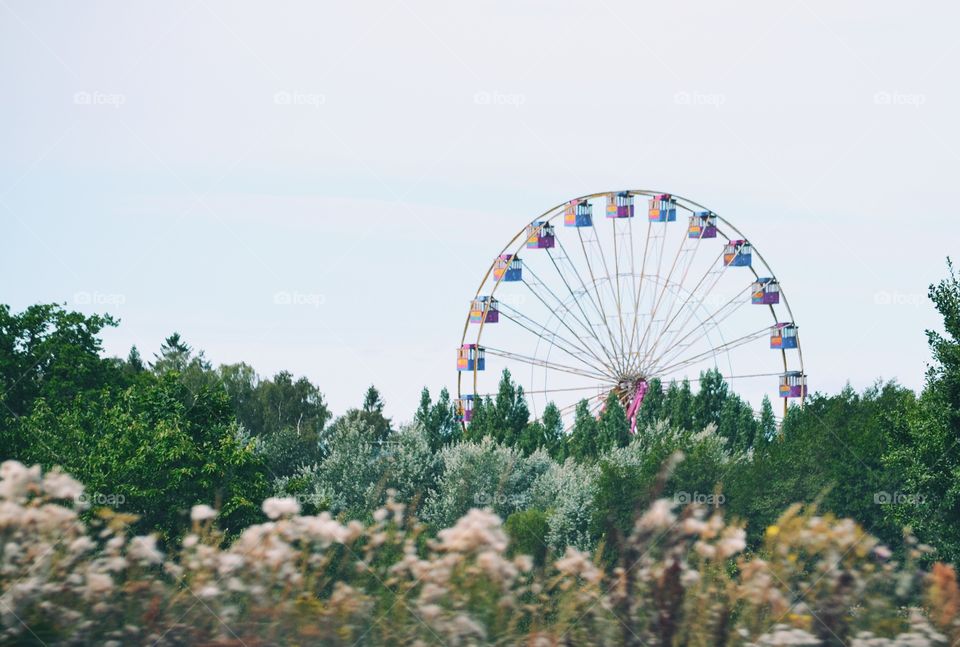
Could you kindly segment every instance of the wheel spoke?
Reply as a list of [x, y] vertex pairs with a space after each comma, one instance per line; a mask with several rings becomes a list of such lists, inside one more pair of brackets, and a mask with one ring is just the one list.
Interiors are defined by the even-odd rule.
[[769, 327], [764, 327], [758, 331], [729, 342], [716, 346], [696, 355], [682, 359], [673, 360], [672, 363], [659, 369], [654, 368], [655, 374], [659, 377], [665, 376], [694, 364], [709, 356], [714, 355], [721, 351], [727, 351], [748, 344], [766, 336], [769, 331]]
[[[568, 291], [572, 299], [577, 305], [586, 322], [590, 323], [590, 318], [586, 313], [580, 300], [576, 295], [553, 256], [550, 249], [546, 249], [547, 253], [557, 273], [560, 277]], [[607, 368], [612, 371], [612, 365], [615, 363], [613, 358], [600, 339], [593, 325], [589, 325], [589, 331], [599, 346], [601, 350], [608, 358], [610, 364], [606, 364]], [[585, 287], [583, 293], [588, 294]], [[581, 277], [577, 274], [578, 278], [583, 282]]]
[[[525, 279], [522, 282], [539, 301], [551, 312], [556, 311], [543, 298]], [[564, 326], [575, 338], [579, 338], [580, 334], [573, 330], [566, 322], [564, 317], [558, 317], [560, 324]], [[598, 356], [586, 347], [584, 347], [597, 361], [603, 364], [603, 360]]]
[[[599, 366], [584, 358], [581, 353], [570, 349], [577, 348], [592, 358], [596, 357], [584, 347], [568, 340], [522, 313], [502, 303], [499, 310], [501, 315], [527, 331], [537, 338], [548, 340], [552, 345], [593, 370], [597, 371], [610, 370], [604, 363]], [[530, 327], [531, 325], [539, 328], [540, 332]], [[562, 344], [556, 343], [558, 339]]]
[[[658, 295], [646, 327], [637, 345], [637, 360], [638, 360], [654, 321], [665, 293], [670, 284], [679, 259], [689, 239], [685, 236], [681, 239], [681, 243], [675, 255], [668, 274], [664, 280], [659, 295]], [[639, 368], [639, 361], [637, 361], [635, 368]], [[631, 340], [631, 352], [633, 349], [633, 343]], [[637, 332], [635, 328], [634, 333]]]
[[[680, 316], [700, 287], [711, 274], [715, 274], [715, 278], [706, 291], [700, 299], [701, 304], [716, 286], [723, 274], [723, 270], [715, 267], [711, 263], [707, 270], [684, 301], [674, 316], [665, 324], [657, 338], [651, 345], [649, 349], [644, 352], [641, 362], [646, 363], [648, 358], [654, 354], [660, 342], [669, 331], [675, 320]], [[680, 331], [686, 326], [695, 309], [694, 307], [691, 312], [680, 327]], [[718, 259], [722, 257], [722, 251]]]
[[[611, 340], [611, 349], [615, 356], [619, 358], [617, 365], [618, 370], [623, 371], [622, 358], [622, 352], [618, 355], [613, 333], [609, 325], [609, 318], [606, 313], [603, 303], [603, 299], [600, 293], [598, 281], [593, 269], [589, 254], [586, 248], [586, 244], [578, 227], [578, 234], [585, 259], [587, 264], [592, 286], [601, 310], [601, 315]], [[595, 231], [594, 233], [599, 246], [599, 236]]]
[[610, 381], [609, 376], [603, 374], [588, 371], [575, 367], [559, 364], [541, 359], [511, 352], [503, 350], [485, 347], [487, 354], [526, 363], [535, 366], [547, 368], [572, 374], [591, 379], [602, 381]]
[[[713, 327], [707, 329], [695, 327], [682, 337], [678, 339], [677, 337], [686, 327], [687, 323], [692, 319], [697, 309], [692, 308], [691, 313], [687, 318], [684, 323], [672, 337], [664, 354], [659, 358], [655, 358], [651, 359], [651, 364], [661, 361], [667, 356], [671, 354], [671, 349], [682, 348], [681, 344], [693, 334], [698, 333], [704, 334], [716, 327], [741, 307], [747, 303], [746, 299], [738, 301], [746, 291], [750, 289], [749, 285], [725, 303], [707, 318], [699, 322], [699, 326], [705, 326], [709, 321], [714, 321]], [[721, 318], [717, 319], [725, 309], [731, 306], [734, 307]], [[676, 351], [672, 354], [676, 356]]]

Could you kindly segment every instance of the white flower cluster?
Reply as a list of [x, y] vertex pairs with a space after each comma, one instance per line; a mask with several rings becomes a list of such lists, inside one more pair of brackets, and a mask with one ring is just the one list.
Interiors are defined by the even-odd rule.
[[[128, 517], [105, 512], [88, 526], [75, 506], [84, 489], [68, 475], [6, 461], [0, 469], [0, 645], [30, 642], [41, 628], [46, 644], [172, 645], [189, 644], [529, 644], [621, 644], [625, 628], [649, 644], [662, 644], [820, 645], [812, 610], [833, 604], [847, 613], [854, 604], [887, 611], [880, 622], [835, 628], [852, 647], [937, 646], [957, 639], [959, 586], [952, 568], [933, 569], [938, 586], [910, 595], [926, 594], [935, 610], [906, 623], [895, 598], [888, 593], [891, 580], [924, 581], [917, 573], [882, 559], [875, 541], [849, 522], [792, 509], [768, 530], [763, 560], [743, 556], [747, 541], [743, 529], [696, 505], [678, 511], [669, 500], [657, 500], [637, 520], [623, 552], [640, 558], [605, 571], [602, 557], [570, 546], [535, 565], [531, 556], [513, 554], [500, 516], [490, 509], [471, 509], [431, 539], [390, 489], [370, 525], [335, 518], [330, 512], [305, 516], [294, 498], [272, 498], [262, 504], [269, 521], [247, 528], [229, 540], [216, 529], [217, 510], [202, 504], [191, 509], [192, 532], [167, 556], [154, 536], [131, 536]], [[541, 482], [533, 496], [549, 499], [578, 468], [566, 465], [562, 474], [531, 467], [522, 478]], [[793, 586], [801, 586], [810, 600], [793, 604]], [[652, 602], [676, 616], [648, 613]]]

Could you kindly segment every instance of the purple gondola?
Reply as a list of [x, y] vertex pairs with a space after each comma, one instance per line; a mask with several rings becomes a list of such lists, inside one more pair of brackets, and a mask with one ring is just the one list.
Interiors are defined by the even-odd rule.
[[790, 371], [780, 376], [780, 388], [779, 386], [780, 397], [789, 398], [806, 397], [807, 393], [807, 376], [799, 371]]
[[538, 221], [527, 226], [527, 240], [526, 247], [529, 249], [547, 249], [555, 247], [555, 231], [553, 225], [546, 222]]
[[471, 301], [470, 316], [470, 322], [475, 324], [480, 323], [486, 323], [491, 324], [499, 322], [499, 304], [497, 300], [487, 296], [481, 296]]
[[475, 395], [464, 395], [463, 397], [456, 400], [455, 403], [455, 419], [459, 422], [469, 423], [472, 421], [473, 411], [473, 407], [475, 399]]
[[630, 218], [634, 217], [634, 196], [628, 192], [626, 191], [608, 195], [607, 213], [607, 218]]
[[697, 239], [711, 239], [717, 237], [717, 216], [711, 212], [707, 211], [699, 211], [690, 216], [688, 223], [688, 238]]
[[780, 292], [779, 285], [776, 279], [771, 277], [758, 278], [753, 284], [751, 290], [752, 294], [752, 303], [762, 305], [771, 305], [780, 303]]

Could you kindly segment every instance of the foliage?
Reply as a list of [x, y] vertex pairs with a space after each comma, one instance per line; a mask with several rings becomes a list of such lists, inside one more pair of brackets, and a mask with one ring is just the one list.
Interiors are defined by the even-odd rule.
[[[369, 524], [339, 522], [327, 514], [304, 516], [293, 499], [269, 499], [261, 506], [270, 523], [251, 526], [227, 546], [213, 522], [214, 509], [202, 504], [191, 509], [192, 527], [181, 548], [163, 553], [152, 536], [130, 534], [129, 517], [106, 513], [86, 525], [71, 502], [80, 499], [84, 488], [67, 475], [7, 461], [0, 466], [0, 585], [5, 592], [0, 618], [0, 642], [7, 644], [116, 644], [164, 646], [190, 644], [309, 644], [340, 645], [451, 644], [734, 645], [948, 645], [960, 638], [960, 589], [954, 569], [940, 563], [927, 573], [915, 565], [923, 550], [912, 548], [903, 562], [890, 561], [890, 552], [853, 522], [796, 506], [766, 530], [759, 556], [745, 553], [744, 529], [696, 505], [678, 511], [668, 499], [657, 499], [634, 519], [616, 570], [605, 574], [590, 555], [571, 548], [537, 569], [518, 541], [512, 546], [500, 518], [488, 510], [471, 510], [431, 541], [421, 541], [425, 530], [400, 504], [388, 501]], [[543, 530], [542, 515], [527, 513], [509, 524], [515, 536], [528, 538]]]
[[[687, 502], [701, 498], [707, 502], [730, 471], [729, 465], [733, 459], [727, 448], [726, 440], [715, 433], [714, 426], [696, 434], [662, 422], [639, 434], [628, 447], [614, 449], [603, 455], [598, 462], [599, 473], [596, 482], [596, 497], [592, 507], [594, 514], [592, 522], [594, 538], [605, 536], [610, 543], [627, 536], [636, 511], [649, 505], [655, 497], [661, 494], [676, 496], [678, 501]], [[669, 479], [658, 486], [658, 480], [665, 465], [669, 467]], [[618, 547], [611, 543], [611, 551]]]
[[454, 407], [449, 392], [446, 388], [442, 389], [435, 404], [432, 401], [429, 390], [425, 386], [422, 391], [420, 405], [413, 420], [423, 428], [427, 436], [431, 449], [435, 452], [448, 445], [460, 441], [462, 434], [462, 427], [455, 417]]
[[901, 491], [906, 495], [906, 504], [891, 509], [895, 523], [911, 526], [921, 539], [937, 546], [941, 558], [960, 562], [960, 284], [952, 263], [948, 258], [948, 277], [930, 287], [928, 295], [943, 319], [944, 332], [926, 331], [933, 361], [928, 370], [926, 387], [921, 397], [918, 413], [893, 436], [890, 450], [884, 457], [885, 467], [900, 476]]
[[22, 419], [18, 431], [33, 441], [23, 455], [29, 460], [45, 465], [58, 465], [83, 479], [97, 500], [112, 502], [118, 510], [139, 516], [138, 531], [155, 531], [164, 540], [179, 538], [189, 526], [187, 512], [193, 504], [215, 500], [220, 508], [222, 526], [233, 533], [260, 519], [259, 504], [268, 493], [265, 469], [250, 445], [241, 445], [225, 392], [204, 387], [192, 394], [174, 372], [164, 376], [118, 393], [107, 390], [99, 394], [77, 397], [71, 406], [56, 414], [44, 399], [38, 401], [29, 417]]
[[535, 566], [541, 567], [545, 564], [549, 547], [547, 541], [549, 526], [547, 515], [542, 511], [534, 508], [513, 513], [505, 522], [504, 528], [510, 540], [510, 552], [511, 556], [519, 554], [532, 556]]
[[386, 443], [393, 432], [392, 422], [384, 416], [384, 403], [378, 390], [372, 384], [365, 393], [363, 405], [358, 409], [351, 409], [333, 423], [331, 433], [335, 435], [350, 427], [356, 430], [363, 430], [366, 441], [378, 446]]
[[492, 399], [488, 396], [477, 401], [474, 408], [473, 419], [467, 430], [467, 439], [474, 440], [490, 437], [501, 443], [513, 446], [517, 444], [530, 420], [530, 413], [525, 400], [523, 388], [515, 384], [509, 371], [505, 369], [502, 374], [496, 398]]
[[465, 442], [445, 448], [439, 453], [440, 476], [433, 494], [427, 502], [423, 517], [436, 527], [443, 527], [451, 524], [470, 509], [476, 507], [489, 507], [503, 517], [530, 507], [533, 483], [553, 464], [546, 452], [538, 451], [528, 456], [511, 447], [500, 444], [488, 436], [477, 443]]
[[68, 311], [56, 304], [32, 305], [20, 314], [13, 314], [8, 306], [0, 304], [0, 447], [2, 456], [16, 457], [27, 447], [20, 441], [29, 440], [14, 434], [17, 418], [28, 415], [37, 399], [43, 399], [51, 406], [69, 403], [76, 397], [97, 392], [106, 386], [115, 387], [124, 385], [124, 376], [117, 363], [101, 358], [102, 343], [98, 335], [106, 328], [118, 325], [110, 315], [86, 315]]
[[320, 463], [300, 468], [292, 475], [279, 478], [275, 483], [275, 491], [282, 496], [294, 496], [309, 509], [317, 511], [326, 510], [349, 519], [369, 519], [372, 512], [386, 500], [389, 492], [415, 509], [419, 508], [434, 486], [437, 478], [438, 460], [431, 448], [425, 430], [419, 425], [405, 426], [391, 436], [388, 443], [373, 443], [374, 432], [360, 420], [354, 420], [335, 425], [328, 438], [329, 453]]

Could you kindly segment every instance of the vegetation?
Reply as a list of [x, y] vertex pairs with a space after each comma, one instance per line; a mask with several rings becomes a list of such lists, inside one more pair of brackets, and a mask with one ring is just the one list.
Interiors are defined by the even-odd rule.
[[[943, 317], [943, 330], [927, 332], [932, 360], [920, 394], [892, 382], [812, 396], [777, 425], [769, 399], [755, 413], [714, 370], [702, 373], [695, 392], [688, 381], [663, 385], [653, 379], [633, 437], [622, 405], [612, 396], [597, 417], [581, 402], [571, 433], [565, 435], [558, 407], [548, 406], [541, 420], [531, 421], [522, 390], [505, 371], [496, 395], [476, 402], [473, 422], [463, 431], [446, 389], [435, 400], [426, 388], [410, 424], [387, 419], [381, 394], [371, 385], [359, 406], [334, 418], [317, 385], [284, 371], [264, 379], [245, 363], [217, 366], [173, 333], [149, 363], [133, 347], [126, 359], [103, 357], [100, 333], [117, 322], [108, 315], [83, 315], [56, 305], [35, 305], [18, 314], [0, 305], [0, 462], [0, 586], [0, 642], [65, 642], [72, 626], [82, 641], [185, 643], [222, 641], [356, 643], [448, 642], [662, 644], [847, 644], [865, 632], [925, 645], [957, 640], [960, 593], [952, 567], [960, 558], [960, 285], [948, 261], [948, 277], [930, 287], [929, 298]], [[189, 607], [198, 598], [228, 619], [230, 630]]]

